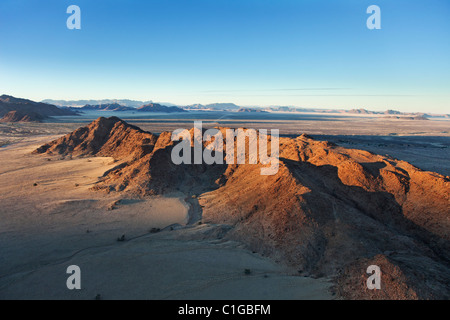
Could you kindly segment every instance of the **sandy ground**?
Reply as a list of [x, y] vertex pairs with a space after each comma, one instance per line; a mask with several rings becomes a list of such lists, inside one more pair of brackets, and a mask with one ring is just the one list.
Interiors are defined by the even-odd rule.
[[[0, 299], [92, 299], [99, 294], [105, 299], [291, 299], [333, 298], [328, 291], [330, 282], [290, 275], [288, 271], [268, 259], [248, 251], [237, 242], [224, 242], [215, 236], [218, 226], [203, 225], [183, 227], [187, 223], [188, 204], [178, 195], [141, 200], [121, 198], [118, 194], [105, 194], [88, 190], [104, 172], [115, 165], [112, 158], [91, 158], [63, 160], [57, 158], [30, 154], [36, 147], [55, 138], [57, 136], [24, 136], [19, 141], [0, 149]], [[80, 266], [82, 274], [82, 290], [71, 291], [66, 288], [66, 267], [74, 264]], [[164, 229], [156, 233], [149, 232], [154, 228]], [[126, 241], [117, 241], [124, 234]], [[245, 274], [245, 269], [249, 269], [251, 274]]]
[[[180, 239], [181, 235], [197, 234], [213, 227], [204, 225], [191, 228], [150, 234], [125, 242], [87, 248], [71, 256], [49, 261], [46, 265], [20, 272], [0, 280], [0, 299], [94, 299], [99, 293], [103, 299], [329, 299], [333, 297], [327, 291], [330, 284], [327, 281], [287, 275], [282, 268], [271, 261], [254, 254], [240, 247], [238, 243], [209, 240], [192, 240]], [[81, 268], [82, 290], [68, 290], [65, 285], [67, 277], [65, 273], [67, 267], [74, 264]], [[245, 274], [245, 269], [252, 271], [249, 275]]]

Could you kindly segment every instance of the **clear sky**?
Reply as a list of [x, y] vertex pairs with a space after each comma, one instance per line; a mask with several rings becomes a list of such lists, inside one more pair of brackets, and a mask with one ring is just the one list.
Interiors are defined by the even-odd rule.
[[[302, 107], [365, 108], [373, 110], [397, 109], [403, 111], [450, 112], [450, 0], [370, 0], [145, 0], [0, 0], [0, 93], [36, 100], [50, 99], [85, 99], [122, 98], [171, 102], [179, 104], [231, 102], [241, 105], [292, 105]], [[81, 30], [70, 30], [66, 28], [67, 8], [71, 3], [81, 7]], [[373, 3], [381, 8], [381, 30], [368, 30], [366, 8]]]

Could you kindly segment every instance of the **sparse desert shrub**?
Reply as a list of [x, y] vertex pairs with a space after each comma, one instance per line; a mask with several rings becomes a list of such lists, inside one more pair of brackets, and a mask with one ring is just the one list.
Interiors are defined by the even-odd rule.
[[160, 228], [151, 228], [149, 232], [152, 233], [156, 233], [160, 232]]

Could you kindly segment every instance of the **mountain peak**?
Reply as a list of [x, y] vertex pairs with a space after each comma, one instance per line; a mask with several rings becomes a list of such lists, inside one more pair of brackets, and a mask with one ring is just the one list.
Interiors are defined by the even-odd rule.
[[119, 159], [123, 159], [136, 157], [140, 157], [152, 150], [156, 140], [156, 136], [139, 128], [129, 124], [117, 117], [113, 116], [108, 118], [100, 117], [88, 125], [80, 128], [60, 138], [40, 147], [33, 152], [36, 154], [54, 154], [64, 156], [110, 156]]

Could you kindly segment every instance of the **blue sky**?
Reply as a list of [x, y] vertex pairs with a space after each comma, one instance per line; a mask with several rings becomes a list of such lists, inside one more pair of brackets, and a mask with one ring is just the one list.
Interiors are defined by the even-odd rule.
[[[0, 93], [38, 100], [47, 99], [89, 99], [122, 98], [171, 102], [181, 104], [223, 102], [233, 102], [240, 105], [293, 105], [301, 107], [365, 108], [375, 110], [397, 109], [403, 111], [450, 112], [450, 0], [411, 1], [357, 0], [271, 0], [149, 0], [1, 0], [0, 5]], [[81, 7], [81, 30], [70, 30], [66, 28], [67, 8], [71, 3]], [[381, 30], [368, 30], [366, 8], [373, 3], [381, 8]]]

